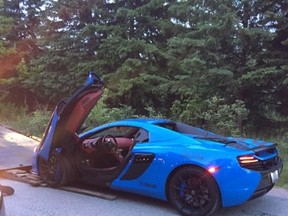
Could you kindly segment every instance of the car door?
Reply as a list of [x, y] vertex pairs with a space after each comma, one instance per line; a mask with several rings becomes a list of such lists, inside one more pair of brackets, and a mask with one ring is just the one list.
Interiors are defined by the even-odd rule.
[[69, 149], [70, 145], [76, 137], [75, 135], [80, 129], [86, 118], [101, 96], [103, 92], [104, 83], [97, 75], [93, 73], [89, 73], [87, 78], [85, 84], [78, 89], [72, 96], [67, 99], [61, 100], [57, 105], [49, 122], [39, 146], [39, 156], [48, 161], [49, 154], [51, 150], [57, 147], [65, 148]]

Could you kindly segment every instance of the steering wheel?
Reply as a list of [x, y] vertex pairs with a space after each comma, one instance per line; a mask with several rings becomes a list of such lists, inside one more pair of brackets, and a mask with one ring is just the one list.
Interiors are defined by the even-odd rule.
[[105, 152], [106, 151], [107, 153], [114, 154], [112, 153], [117, 153], [118, 148], [117, 141], [115, 137], [111, 135], [106, 135], [101, 138], [100, 139], [101, 146]]

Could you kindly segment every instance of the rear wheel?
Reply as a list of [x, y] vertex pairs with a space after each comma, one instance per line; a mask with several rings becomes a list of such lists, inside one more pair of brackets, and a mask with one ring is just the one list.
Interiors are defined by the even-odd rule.
[[212, 214], [220, 205], [220, 193], [217, 185], [215, 181], [211, 175], [204, 170], [199, 168], [191, 167], [184, 167], [177, 171], [172, 177], [170, 181], [168, 190], [170, 201], [177, 211], [186, 216], [202, 216]]
[[54, 152], [52, 152], [49, 156], [48, 160], [47, 161], [40, 157], [39, 160], [38, 164], [39, 174], [48, 185], [53, 186], [59, 186], [64, 184], [67, 183], [66, 172], [67, 161], [58, 154]]

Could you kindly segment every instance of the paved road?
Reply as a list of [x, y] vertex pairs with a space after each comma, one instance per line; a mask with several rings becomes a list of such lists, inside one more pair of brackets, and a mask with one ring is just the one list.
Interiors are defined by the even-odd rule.
[[[178, 214], [168, 203], [153, 199], [136, 195], [124, 193], [117, 193], [118, 198], [114, 200], [109, 200], [65, 191], [57, 189], [42, 187], [34, 187], [24, 183], [4, 179], [0, 179], [0, 184], [13, 186], [15, 190], [15, 195], [5, 197], [5, 206], [7, 216], [77, 216], [81, 215], [86, 216], [108, 216], [112, 215], [139, 216], [149, 215], [162, 216], [176, 216]], [[243, 205], [237, 207], [222, 209], [215, 213], [215, 216], [287, 216], [288, 196], [288, 191], [280, 188], [274, 188], [271, 192], [260, 198], [248, 202]]]
[[31, 165], [32, 161], [31, 155], [33, 154], [33, 150], [35, 146], [37, 146], [38, 142], [28, 137], [8, 129], [0, 125], [0, 170], [5, 169], [13, 168], [16, 167], [27, 166]]
[[[12, 186], [15, 190], [15, 194], [11, 196], [6, 196], [5, 199], [6, 212], [7, 216], [75, 216], [99, 216], [121, 215], [130, 216], [141, 216], [147, 215], [166, 216], [179, 215], [168, 203], [153, 199], [125, 193], [117, 193], [118, 198], [112, 201], [95, 197], [44, 187], [34, 187], [27, 184], [5, 179], [0, 179], [0, 184]], [[220, 209], [214, 216], [284, 216], [288, 215], [287, 209], [288, 203], [288, 191], [281, 188], [275, 188], [264, 196], [255, 200], [250, 201], [241, 206], [224, 209]], [[35, 143], [34, 141], [30, 141], [20, 135], [17, 135], [10, 131], [0, 127], [0, 150], [12, 146], [18, 150], [17, 143], [24, 141], [24, 147], [20, 145], [20, 150], [25, 150], [25, 158], [29, 160], [31, 159], [26, 157], [28, 152]], [[14, 161], [15, 157], [8, 165], [19, 164], [21, 160]], [[8, 159], [6, 153], [1, 155], [0, 161], [5, 157]]]

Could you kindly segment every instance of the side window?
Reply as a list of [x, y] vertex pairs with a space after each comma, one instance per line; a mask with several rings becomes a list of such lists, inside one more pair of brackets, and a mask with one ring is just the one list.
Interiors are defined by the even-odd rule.
[[138, 128], [125, 126], [118, 126], [116, 127], [112, 127], [102, 131], [94, 135], [93, 137], [99, 137], [107, 135], [111, 135], [117, 137], [125, 137], [129, 138], [130, 134], [134, 132], [132, 131], [138, 130]]
[[135, 142], [137, 143], [148, 142], [149, 140], [149, 134], [146, 130], [142, 129], [140, 129], [135, 133], [134, 138]]
[[137, 143], [149, 142], [149, 133], [145, 130], [141, 128], [136, 127], [122, 126], [116, 126], [118, 127], [114, 127], [108, 128], [95, 134], [91, 137], [89, 138], [95, 138], [107, 135], [111, 135], [115, 137], [124, 137], [132, 139]]

